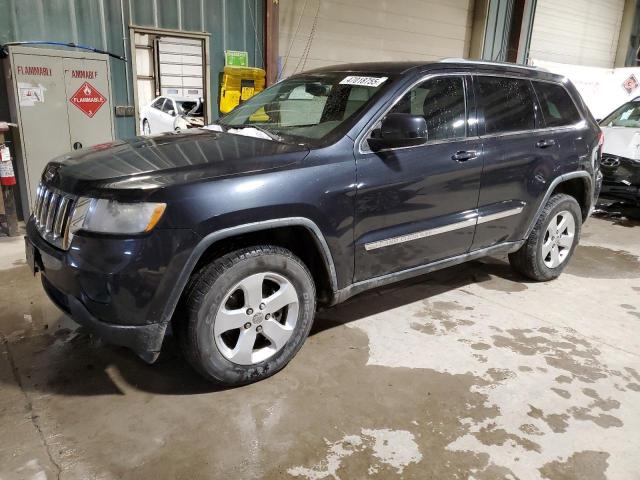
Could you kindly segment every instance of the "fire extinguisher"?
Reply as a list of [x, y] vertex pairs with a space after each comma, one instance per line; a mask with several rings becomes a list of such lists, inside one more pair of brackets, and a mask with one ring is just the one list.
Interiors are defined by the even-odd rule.
[[16, 185], [16, 180], [12, 163], [11, 158], [9, 147], [5, 144], [0, 144], [0, 185], [5, 186], [11, 186]]

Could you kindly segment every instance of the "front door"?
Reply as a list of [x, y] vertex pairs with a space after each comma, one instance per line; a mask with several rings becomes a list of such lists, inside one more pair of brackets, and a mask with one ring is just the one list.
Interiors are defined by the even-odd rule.
[[356, 154], [358, 183], [356, 204], [355, 239], [355, 282], [418, 266], [468, 252], [472, 242], [476, 223], [476, 212], [482, 167], [482, 145], [475, 133], [475, 123], [468, 120], [475, 117], [475, 109], [470, 107], [466, 91], [471, 90], [467, 77], [463, 75], [448, 75], [429, 78], [406, 92], [389, 112], [424, 115], [427, 125], [428, 141], [425, 145], [371, 152], [365, 138]]
[[156, 112], [159, 119], [159, 125], [158, 132], [169, 132], [174, 130], [174, 126], [176, 113], [176, 107], [173, 100], [169, 98], [167, 98], [160, 111]]

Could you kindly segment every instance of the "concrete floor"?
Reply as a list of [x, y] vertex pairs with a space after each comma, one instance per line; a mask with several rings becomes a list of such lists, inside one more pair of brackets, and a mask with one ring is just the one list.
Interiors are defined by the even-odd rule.
[[301, 352], [284, 371], [261, 383], [226, 391], [207, 384], [189, 369], [169, 340], [168, 351], [156, 365], [148, 366], [124, 349], [104, 345], [80, 331], [45, 298], [38, 280], [30, 277], [22, 258], [21, 241], [0, 240], [0, 439], [0, 479], [222, 478], [239, 479], [469, 478], [639, 479], [640, 435], [640, 224], [603, 216], [591, 219], [585, 226], [582, 243], [565, 274], [558, 280], [547, 284], [530, 283], [513, 274], [503, 259], [486, 259], [356, 297], [344, 305], [319, 313], [313, 332]]

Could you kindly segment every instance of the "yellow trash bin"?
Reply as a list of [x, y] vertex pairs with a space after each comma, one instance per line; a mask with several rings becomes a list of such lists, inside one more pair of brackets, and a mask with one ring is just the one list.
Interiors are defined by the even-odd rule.
[[266, 72], [263, 69], [250, 67], [225, 66], [223, 72], [220, 96], [220, 113], [225, 114], [231, 111], [242, 102], [247, 100], [264, 89]]

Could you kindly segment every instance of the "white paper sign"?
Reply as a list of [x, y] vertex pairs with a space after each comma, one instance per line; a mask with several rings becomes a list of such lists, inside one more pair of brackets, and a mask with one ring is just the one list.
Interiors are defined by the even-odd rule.
[[44, 103], [45, 100], [44, 95], [46, 89], [41, 85], [34, 85], [29, 83], [19, 82], [18, 85], [19, 102], [20, 106], [33, 106], [37, 103]]
[[10, 151], [7, 145], [1, 145], [0, 148], [0, 161], [3, 162], [10, 162], [11, 160]]
[[12, 162], [8, 162], [2, 161], [4, 162], [0, 162], [0, 177], [13, 177], [15, 176], [12, 164]]
[[388, 77], [378, 77], [356, 76], [346, 76], [339, 84], [352, 85], [371, 87], [378, 87], [388, 79]]

